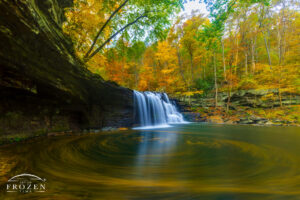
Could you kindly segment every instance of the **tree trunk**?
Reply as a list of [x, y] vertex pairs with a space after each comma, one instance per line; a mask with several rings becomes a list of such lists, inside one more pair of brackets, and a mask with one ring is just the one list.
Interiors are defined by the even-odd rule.
[[267, 51], [268, 59], [268, 63], [271, 67], [271, 59], [268, 45], [266, 37], [264, 32], [263, 31], [263, 36], [266, 50]]
[[227, 81], [226, 74], [226, 66], [225, 62], [224, 47], [224, 42], [222, 39], [222, 53], [223, 65], [223, 69], [224, 77], [225, 81]]
[[[282, 62], [284, 53], [283, 51], [284, 47], [285, 31], [285, 11], [285, 2], [283, 2], [282, 9], [282, 16], [280, 21], [278, 25], [278, 55], [279, 59], [278, 63], [279, 67], [279, 77], [278, 81], [279, 83], [278, 92], [280, 103], [280, 107], [282, 107], [283, 106], [282, 101], [281, 86], [282, 88]], [[280, 29], [280, 25], [282, 25], [282, 32]]]
[[282, 68], [280, 64], [279, 68], [279, 72], [278, 83], [278, 94], [280, 102], [280, 107], [284, 106], [282, 104], [282, 99], [281, 88], [282, 74]]
[[255, 50], [256, 38], [253, 40], [252, 38], [251, 43], [251, 51], [252, 65], [252, 74], [255, 74], [255, 70], [256, 66], [255, 61]]
[[229, 63], [229, 72], [230, 76], [229, 74], [228, 85], [228, 92], [227, 103], [226, 112], [230, 111], [229, 110], [229, 107], [231, 99], [232, 82], [232, 68], [233, 58], [233, 54], [230, 58]]
[[248, 76], [248, 59], [247, 50], [245, 53], [245, 75]]
[[[226, 111], [228, 112], [229, 111], [229, 107], [231, 98], [231, 94], [232, 84], [230, 79], [229, 78], [228, 85], [228, 91], [227, 104]], [[230, 73], [232, 77], [232, 68], [230, 65]]]
[[217, 77], [217, 72], [216, 61], [216, 57], [215, 52], [214, 50], [213, 57], [214, 73], [215, 89], [215, 107], [219, 106], [218, 105], [218, 92]]
[[178, 64], [180, 73], [183, 81], [186, 86], [187, 88], [188, 86], [188, 85], [183, 72], [182, 66], [182, 62], [181, 57], [178, 46], [177, 47], [177, 52]]
[[194, 69], [193, 64], [193, 55], [194, 54], [190, 53], [190, 65], [191, 77], [192, 81], [191, 82], [195, 81], [194, 80], [194, 76], [193, 69], [194, 71], [193, 67]]
[[235, 76], [237, 73], [238, 62], [239, 50], [238, 43], [238, 39], [236, 36], [236, 50], [235, 65]]
[[278, 24], [277, 36], [278, 38], [277, 37], [278, 41], [278, 61], [279, 59], [278, 63], [280, 66], [281, 62], [281, 39], [280, 28], [280, 24]]
[[[235, 65], [235, 75], [237, 75], [238, 60], [239, 52], [239, 47], [238, 34], [239, 32], [237, 28], [235, 36], [236, 44], [236, 48], [235, 46], [236, 50]], [[237, 24], [240, 30], [240, 21], [239, 21], [240, 19], [238, 18]]]
[[263, 5], [261, 5], [261, 11], [259, 21], [260, 26], [262, 29], [261, 31], [263, 35], [264, 42], [268, 57], [268, 62], [271, 67], [271, 60], [269, 48], [268, 43], [267, 41], [265, 32], [264, 27], [265, 27], [263, 23], [263, 21], [267, 18], [264, 16], [266, 16], [268, 12], [268, 8]]

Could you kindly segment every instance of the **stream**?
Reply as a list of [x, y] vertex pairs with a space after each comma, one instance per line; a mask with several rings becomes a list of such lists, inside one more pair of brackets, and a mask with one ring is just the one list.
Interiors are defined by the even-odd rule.
[[[271, 199], [300, 199], [300, 127], [267, 127], [232, 125], [216, 125], [201, 123], [186, 124], [174, 125], [164, 129], [134, 130], [93, 134], [88, 134], [77, 136], [66, 136], [46, 137], [38, 139], [0, 147], [0, 199], [158, 199], [214, 199], [219, 200], [244, 199]], [[29, 173], [46, 179], [46, 191], [42, 193], [7, 193], [5, 188], [8, 179], [20, 173]]]

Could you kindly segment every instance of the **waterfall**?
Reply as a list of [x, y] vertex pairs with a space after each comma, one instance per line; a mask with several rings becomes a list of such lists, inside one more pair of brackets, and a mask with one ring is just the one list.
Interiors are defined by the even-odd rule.
[[181, 113], [177, 109], [174, 103], [170, 101], [168, 96], [166, 93], [148, 92], [142, 92], [134, 91], [134, 99], [135, 115], [135, 119], [136, 123], [142, 127], [155, 126], [159, 126], [166, 125], [174, 123], [183, 123], [185, 122]]

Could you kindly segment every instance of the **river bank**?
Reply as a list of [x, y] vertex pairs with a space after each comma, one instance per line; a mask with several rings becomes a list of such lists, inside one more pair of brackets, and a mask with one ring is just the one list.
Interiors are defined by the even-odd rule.
[[299, 106], [293, 106], [286, 108], [279, 108], [260, 110], [262, 109], [250, 109], [247, 107], [239, 107], [234, 110], [226, 111], [226, 108], [222, 107], [198, 108], [191, 109], [191, 111], [184, 112], [184, 115], [187, 120], [198, 122], [222, 123], [229, 124], [245, 124], [260, 125], [264, 125], [268, 126], [270, 125], [277, 126], [275, 125], [286, 126], [300, 126], [300, 122], [298, 121], [298, 117], [300, 110]]
[[265, 125], [300, 126], [300, 96], [296, 93], [281, 93], [281, 100], [278, 96], [278, 90], [274, 89], [262, 89], [260, 90], [243, 90], [232, 92], [229, 104], [227, 108], [228, 98], [228, 94], [224, 93], [218, 93], [218, 106], [215, 107], [214, 95], [211, 93], [205, 96], [198, 96], [190, 98], [178, 98], [174, 99], [177, 103], [180, 109], [184, 114], [187, 120], [198, 122], [223, 123], [230, 124], [242, 124]]

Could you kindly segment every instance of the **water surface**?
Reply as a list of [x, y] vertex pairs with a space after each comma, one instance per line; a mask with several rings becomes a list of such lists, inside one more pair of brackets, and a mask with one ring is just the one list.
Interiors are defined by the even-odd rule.
[[[135, 199], [206, 199], [227, 200], [268, 199], [272, 200], [281, 199], [300, 199], [300, 127], [267, 127], [196, 124], [175, 125], [164, 129], [126, 131], [102, 134], [91, 134], [80, 136], [65, 136], [42, 138], [37, 141], [33, 141], [0, 147], [0, 199]], [[5, 183], [11, 176], [27, 172], [47, 179], [46, 183], [47, 191], [43, 193], [18, 194], [5, 192]]]

